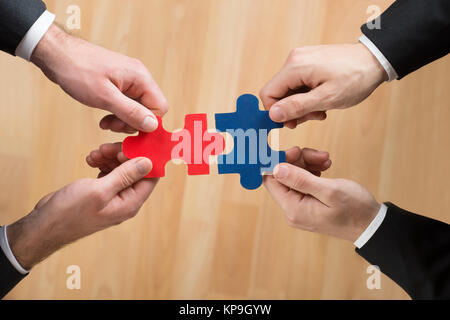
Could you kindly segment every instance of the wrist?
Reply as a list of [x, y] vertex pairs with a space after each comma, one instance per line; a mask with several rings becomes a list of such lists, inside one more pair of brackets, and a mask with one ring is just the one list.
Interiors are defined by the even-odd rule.
[[39, 225], [35, 216], [35, 210], [33, 212], [12, 224], [7, 227], [7, 237], [11, 251], [19, 264], [26, 270], [31, 270], [33, 266], [40, 262], [44, 257], [39, 257], [42, 251], [39, 247], [44, 242], [40, 233], [45, 229]]
[[378, 60], [366, 46], [363, 43], [359, 42], [355, 45], [360, 53], [363, 58], [363, 66], [365, 69], [365, 73], [368, 74], [373, 81], [377, 86], [384, 82], [389, 80], [389, 75], [381, 64]]
[[354, 222], [354, 231], [353, 236], [351, 240], [353, 242], [357, 241], [360, 237], [367, 229], [373, 221], [377, 215], [380, 210], [381, 206], [382, 205], [375, 201], [364, 210], [360, 210], [362, 211], [360, 213], [356, 215]]
[[30, 59], [30, 61], [42, 70], [47, 77], [51, 80], [56, 82], [56, 72], [58, 68], [58, 61], [64, 59], [66, 47], [70, 36], [68, 35], [56, 25], [52, 24], [35, 49]]

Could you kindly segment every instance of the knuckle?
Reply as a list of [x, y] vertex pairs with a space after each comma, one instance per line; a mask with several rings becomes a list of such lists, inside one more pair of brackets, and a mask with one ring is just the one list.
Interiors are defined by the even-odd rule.
[[120, 171], [119, 174], [119, 178], [120, 184], [122, 188], [125, 188], [132, 185], [133, 184], [133, 180], [131, 176], [127, 173], [123, 171]]
[[342, 95], [340, 91], [339, 85], [334, 83], [330, 83], [327, 88], [327, 90], [323, 90], [320, 95], [322, 96], [316, 98], [320, 98], [328, 107], [329, 108], [338, 108], [340, 107], [339, 102], [339, 97]]
[[82, 178], [84, 179], [80, 179], [75, 182], [78, 184], [87, 186], [85, 187], [87, 188], [94, 188], [95, 182], [95, 180], [90, 178]]
[[139, 211], [143, 203], [138, 200], [135, 197], [134, 200], [130, 203], [128, 207], [129, 207], [129, 211], [127, 216], [130, 218], [134, 217]]
[[133, 60], [131, 60], [133, 64], [135, 67], [136, 68], [138, 69], [144, 67], [144, 65], [140, 59], [136, 58], [130, 58]]
[[295, 115], [298, 116], [302, 114], [305, 108], [302, 102], [301, 102], [296, 98], [292, 98], [290, 102], [291, 107]]
[[94, 203], [100, 204], [101, 205], [105, 203], [106, 203], [107, 199], [106, 198], [106, 194], [103, 190], [103, 188], [101, 188], [96, 185], [95, 188], [92, 189], [91, 193], [91, 197]]
[[295, 48], [291, 50], [288, 57], [288, 61], [294, 61], [298, 59], [303, 53], [303, 48], [299, 47], [300, 48]]
[[292, 188], [296, 190], [300, 190], [304, 189], [305, 186], [307, 182], [307, 178], [306, 175], [302, 174], [297, 174], [294, 180], [294, 182]]
[[97, 86], [97, 91], [96, 89], [98, 99], [99, 99], [100, 108], [106, 110], [112, 105], [114, 100], [116, 96], [116, 92], [106, 83], [102, 83]]
[[126, 116], [128, 119], [132, 119], [137, 116], [137, 115], [139, 112], [139, 108], [136, 104], [132, 104], [134, 105], [128, 106], [126, 112]]
[[150, 74], [148, 70], [142, 61], [138, 59], [134, 59], [135, 69], [138, 74], [143, 78], [147, 78], [150, 77]]
[[[353, 202], [351, 200], [354, 195], [347, 192], [345, 191], [349, 189], [349, 183], [353, 184], [354, 183], [347, 181], [349, 180], [341, 179], [337, 179], [335, 182], [335, 191], [334, 196], [336, 200], [338, 200], [343, 203], [349, 203]], [[350, 188], [356, 191], [360, 188]]]
[[161, 105], [159, 109], [160, 109], [160, 110], [163, 115], [167, 113], [169, 110], [169, 105], [167, 101], [165, 99], [164, 101]]
[[292, 49], [289, 54], [287, 61], [289, 63], [298, 63], [306, 59], [308, 52], [310, 49], [310, 47], [306, 46], [302, 47], [300, 47]]
[[139, 211], [141, 207], [141, 204], [136, 201], [132, 201], [132, 202], [128, 204], [126, 212], [123, 213], [123, 220], [126, 220], [131, 219], [135, 217]]
[[300, 212], [295, 210], [291, 210], [289, 211], [285, 211], [287, 212], [285, 218], [287, 223], [290, 227], [297, 228], [304, 230], [308, 230], [307, 222], [304, 216], [304, 212]]
[[339, 181], [335, 181], [329, 185], [328, 192], [328, 197], [331, 199], [339, 199], [341, 195], [341, 190], [338, 185], [340, 184], [336, 183]]
[[293, 227], [297, 227], [297, 221], [296, 217], [292, 214], [291, 213], [287, 213], [285, 216], [286, 221], [288, 225], [289, 226], [295, 228]]
[[111, 226], [117, 226], [123, 223], [125, 221], [121, 219], [116, 219], [111, 222]]
[[132, 207], [132, 208], [127, 215], [127, 219], [131, 219], [135, 217], [139, 211], [139, 206], [136, 206]]
[[268, 90], [266, 86], [262, 88], [259, 92], [259, 97], [262, 98], [260, 99], [264, 101], [268, 96]]

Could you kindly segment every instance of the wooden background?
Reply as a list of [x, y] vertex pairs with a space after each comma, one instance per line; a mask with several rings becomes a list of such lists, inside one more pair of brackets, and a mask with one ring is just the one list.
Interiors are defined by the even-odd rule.
[[[263, 188], [252, 192], [240, 188], [238, 176], [218, 176], [214, 166], [210, 176], [186, 177], [186, 166], [169, 164], [167, 174], [137, 217], [130, 221], [77, 242], [61, 250], [39, 265], [6, 297], [10, 299], [142, 299], [248, 299], [408, 299], [407, 295], [384, 275], [381, 290], [368, 290], [366, 284], [368, 263], [355, 254], [352, 243], [288, 228], [280, 209]], [[47, 0], [48, 9], [57, 14], [57, 21], [65, 25], [67, 5], [76, 4], [81, 8], [81, 29], [75, 34], [102, 46], [141, 59], [149, 69], [167, 97], [172, 108], [165, 118], [165, 128], [172, 129], [182, 127], [185, 113], [203, 112], [209, 114], [209, 126], [214, 127], [213, 115], [217, 112], [231, 112], [235, 107], [235, 99], [242, 93], [256, 93], [281, 66], [292, 48], [305, 45], [355, 42], [360, 35], [359, 26], [368, 19], [367, 6], [377, 3], [383, 11], [393, 1], [383, 0], [132, 0], [128, 1], [110, 0]], [[280, 135], [282, 149], [296, 145], [330, 151], [334, 166], [325, 176], [353, 179], [369, 189], [381, 201], [389, 200], [405, 208], [450, 223], [449, 160], [450, 156], [449, 103], [450, 60], [445, 58], [424, 68], [403, 80], [384, 85], [364, 103], [350, 110], [330, 112], [328, 121], [307, 123], [294, 131], [283, 129]], [[94, 177], [97, 173], [85, 164], [84, 157], [101, 143], [120, 141], [124, 136], [99, 130], [97, 125], [104, 112], [83, 107], [50, 82], [33, 65], [0, 53], [1, 137], [0, 166], [0, 224], [10, 223], [29, 212], [42, 196], [82, 177]], [[81, 266], [82, 290], [68, 290], [66, 268], [70, 265]]]

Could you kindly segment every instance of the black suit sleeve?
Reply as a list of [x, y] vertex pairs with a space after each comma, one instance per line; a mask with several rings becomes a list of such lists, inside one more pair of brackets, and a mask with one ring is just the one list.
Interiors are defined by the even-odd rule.
[[18, 272], [8, 259], [0, 247], [0, 299], [2, 298], [26, 276]]
[[450, 225], [442, 222], [409, 212], [387, 202], [388, 208], [384, 221], [369, 241], [360, 249], [356, 249], [357, 253], [374, 265], [378, 265], [381, 271], [399, 285], [414, 299], [450, 299]]
[[22, 39], [30, 28], [46, 9], [46, 5], [40, 0], [0, 0], [0, 50], [4, 51], [12, 55], [14, 55], [16, 49]]
[[449, 53], [450, 47], [450, 0], [397, 0], [380, 16], [381, 28], [371, 30], [365, 23], [361, 28], [363, 34], [367, 36], [383, 54], [397, 72], [400, 79], [427, 64], [444, 56]]

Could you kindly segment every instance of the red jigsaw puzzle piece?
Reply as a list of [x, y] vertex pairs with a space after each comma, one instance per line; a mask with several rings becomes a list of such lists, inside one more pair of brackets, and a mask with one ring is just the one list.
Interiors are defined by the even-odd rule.
[[127, 137], [123, 143], [123, 151], [126, 157], [130, 159], [138, 157], [147, 157], [153, 162], [153, 169], [145, 178], [161, 177], [165, 176], [165, 164], [172, 159], [178, 159], [182, 160], [187, 164], [188, 170], [188, 175], [198, 175], [209, 174], [209, 156], [221, 154], [224, 149], [225, 141], [221, 134], [207, 132], [207, 118], [206, 114], [191, 114], [185, 116], [185, 125], [184, 129], [173, 133], [166, 131], [163, 127], [161, 117], [157, 117], [159, 123], [158, 128], [154, 132], [148, 133], [140, 132], [138, 136]]

